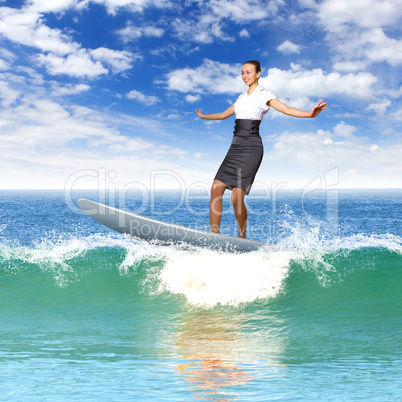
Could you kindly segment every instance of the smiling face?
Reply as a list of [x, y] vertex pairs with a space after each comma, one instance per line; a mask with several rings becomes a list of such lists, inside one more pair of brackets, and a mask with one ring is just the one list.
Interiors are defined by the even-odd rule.
[[246, 85], [250, 86], [257, 83], [260, 74], [261, 73], [256, 71], [256, 66], [252, 64], [248, 63], [243, 64], [242, 73], [242, 79]]

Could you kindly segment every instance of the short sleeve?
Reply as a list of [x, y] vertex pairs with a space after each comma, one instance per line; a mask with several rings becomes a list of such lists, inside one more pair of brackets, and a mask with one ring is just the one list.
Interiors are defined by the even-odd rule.
[[273, 99], [276, 99], [276, 97], [272, 92], [264, 90], [264, 91], [261, 92], [262, 104], [265, 105], [267, 104], [267, 102]]

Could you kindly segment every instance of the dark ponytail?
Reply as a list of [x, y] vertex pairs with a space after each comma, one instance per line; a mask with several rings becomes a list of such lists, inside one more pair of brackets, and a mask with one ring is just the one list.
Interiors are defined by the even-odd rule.
[[243, 64], [243, 65], [246, 64], [250, 64], [254, 65], [257, 73], [260, 72], [261, 72], [261, 67], [259, 61], [253, 60], [249, 61], [248, 61]]

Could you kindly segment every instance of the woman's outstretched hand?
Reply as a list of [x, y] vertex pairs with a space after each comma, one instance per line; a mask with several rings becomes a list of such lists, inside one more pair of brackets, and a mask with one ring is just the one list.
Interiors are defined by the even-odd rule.
[[222, 120], [227, 118], [233, 115], [234, 113], [234, 105], [232, 105], [226, 110], [224, 112], [212, 114], [203, 114], [200, 109], [196, 109], [196, 112], [198, 116], [202, 119], [211, 120]]
[[328, 102], [326, 102], [323, 100], [317, 104], [310, 112], [311, 119], [317, 116], [322, 110], [326, 110], [328, 105]]

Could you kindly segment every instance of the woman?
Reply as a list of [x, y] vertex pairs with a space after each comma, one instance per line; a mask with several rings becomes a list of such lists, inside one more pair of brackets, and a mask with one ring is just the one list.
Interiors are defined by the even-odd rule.
[[261, 138], [259, 134], [259, 126], [263, 116], [271, 107], [287, 115], [302, 118], [312, 118], [318, 115], [321, 111], [326, 109], [328, 103], [324, 101], [319, 102], [309, 113], [286, 105], [278, 100], [274, 95], [257, 84], [261, 73], [260, 63], [256, 61], [249, 61], [244, 64], [241, 72], [243, 81], [248, 87], [239, 97], [235, 103], [222, 113], [204, 115], [198, 108], [196, 112], [200, 118], [210, 120], [222, 120], [236, 114], [234, 137], [228, 152], [216, 175], [211, 188], [210, 211], [210, 223], [212, 232], [219, 233], [222, 210], [222, 198], [226, 188], [232, 190], [231, 201], [233, 205], [239, 230], [238, 236], [246, 238], [247, 212], [244, 202], [244, 198], [249, 192], [263, 157], [263, 147]]

